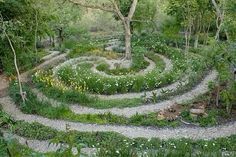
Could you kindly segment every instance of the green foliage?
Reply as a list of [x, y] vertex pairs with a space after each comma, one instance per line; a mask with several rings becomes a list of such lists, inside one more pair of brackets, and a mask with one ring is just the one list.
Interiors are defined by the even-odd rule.
[[[120, 75], [135, 74], [135, 73], [140, 71], [141, 70], [145, 69], [150, 64], [145, 60], [144, 59], [144, 54], [143, 54], [144, 52], [140, 53], [135, 53], [132, 58], [132, 64], [130, 68], [124, 68], [116, 67], [116, 69], [109, 69], [109, 65], [105, 63], [103, 63], [99, 64], [96, 68], [100, 71], [104, 71], [106, 73], [110, 75]], [[155, 58], [157, 58], [156, 56]]]
[[[61, 142], [70, 144], [71, 146], [75, 146], [80, 148], [85, 147], [96, 148], [100, 148], [97, 155], [102, 157], [107, 156], [119, 156], [122, 154], [126, 155], [133, 154], [133, 155], [142, 153], [145, 155], [158, 156], [169, 155], [173, 156], [180, 155], [180, 156], [198, 154], [196, 155], [203, 156], [207, 155], [214, 156], [226, 151], [231, 152], [236, 151], [235, 140], [236, 139], [234, 135], [226, 138], [220, 138], [209, 140], [201, 140], [179, 139], [161, 140], [156, 138], [148, 139], [141, 138], [131, 139], [125, 137], [119, 134], [110, 132], [81, 132], [73, 131], [61, 132], [51, 128], [42, 125], [37, 123], [31, 123], [33, 124], [17, 121], [15, 129], [16, 127], [22, 131], [20, 132], [14, 132], [22, 136], [27, 137], [31, 139], [52, 139], [52, 143], [57, 143]], [[0, 140], [3, 147], [0, 147], [3, 152], [2, 154], [7, 153], [6, 148], [8, 147], [12, 155], [17, 156], [24, 156], [39, 155], [38, 153], [36, 154], [30, 150], [25, 148], [18, 144], [14, 141], [5, 142]], [[60, 152], [52, 153], [45, 154], [45, 156], [61, 156], [68, 151], [64, 152]], [[21, 125], [25, 129], [20, 128]]]
[[[0, 27], [5, 30], [13, 44], [14, 48], [15, 48], [17, 57], [17, 61], [19, 65], [21, 70], [27, 70], [33, 67], [33, 65], [37, 64], [39, 60], [39, 56], [35, 53], [35, 34], [33, 33], [36, 28], [35, 19], [35, 15], [37, 11], [38, 11], [38, 16], [44, 18], [44, 22], [46, 22], [49, 16], [39, 11], [35, 7], [35, 3], [33, 1], [23, 0], [10, 0], [3, 2], [5, 3], [0, 2], [0, 9], [2, 17], [1, 21], [1, 25], [5, 25]], [[0, 51], [0, 64], [4, 67], [2, 67], [5, 72], [10, 75], [15, 73], [13, 61], [13, 55], [9, 44], [7, 40], [3, 34], [1, 36], [0, 43], [0, 49], [3, 51]], [[37, 29], [40, 35], [44, 34], [42, 32], [46, 30], [46, 25], [40, 23]], [[0, 30], [1, 35], [3, 30]]]
[[0, 156], [3, 157], [8, 157], [7, 148], [7, 143], [1, 135], [0, 138]]
[[0, 110], [0, 127], [5, 127], [11, 129], [12, 129], [12, 128], [15, 123], [15, 121], [11, 118], [13, 117], [11, 117], [7, 114], [4, 112]]
[[[141, 44], [149, 49], [153, 48], [157, 52], [161, 53], [170, 57], [174, 62], [174, 67], [173, 71], [167, 73], [163, 73], [163, 75], [159, 75], [164, 66], [158, 67], [151, 72], [143, 76], [133, 76], [121, 77], [117, 79], [109, 78], [98, 75], [89, 71], [91, 66], [85, 65], [87, 66], [81, 64], [80, 68], [75, 69], [78, 72], [74, 72], [74, 70], [68, 67], [61, 68], [58, 72], [59, 77], [62, 82], [69, 86], [74, 83], [80, 86], [85, 86], [88, 91], [90, 92], [104, 94], [126, 93], [129, 92], [138, 92], [146, 90], [152, 90], [156, 88], [161, 87], [170, 83], [176, 80], [180, 77], [182, 71], [186, 70], [187, 67], [185, 66], [184, 55], [178, 51], [173, 49], [167, 48], [166, 45], [159, 42], [154, 42], [157, 41], [153, 38], [147, 39], [149, 37], [145, 37], [142, 43], [140, 41], [136, 43], [136, 45]], [[81, 48], [77, 50], [77, 54], [82, 53], [87, 50], [87, 45], [85, 49]], [[140, 84], [142, 81], [142, 85], [137, 86], [134, 84]], [[143, 65], [140, 64], [141, 68], [145, 65], [145, 61]], [[74, 50], [71, 54], [76, 54]], [[64, 75], [66, 74], [72, 74], [70, 75]], [[134, 64], [137, 65], [139, 64]]]
[[218, 124], [218, 117], [223, 114], [221, 113], [224, 111], [220, 110], [211, 110], [207, 112], [207, 115], [203, 116], [192, 117], [190, 114], [190, 112], [186, 110], [181, 113], [181, 117], [185, 120], [192, 123], [197, 124], [198, 124], [203, 127], [212, 126], [216, 126], [214, 125]]
[[222, 102], [225, 107], [228, 114], [230, 114], [232, 110], [232, 108], [235, 108], [236, 106], [236, 84], [235, 81], [231, 87], [228, 88], [230, 89], [224, 89], [220, 94], [221, 97], [223, 102]]
[[71, 58], [74, 58], [86, 53], [95, 49], [96, 49], [96, 47], [93, 43], [87, 42], [83, 42], [85, 43], [80, 43], [76, 45], [76, 48], [71, 51], [68, 56]]
[[13, 128], [13, 133], [14, 133], [20, 136], [24, 136], [27, 135], [27, 138], [31, 139], [46, 140], [54, 138], [57, 134], [57, 132], [49, 127], [44, 126], [41, 124], [35, 122], [30, 124], [22, 121], [17, 121]]

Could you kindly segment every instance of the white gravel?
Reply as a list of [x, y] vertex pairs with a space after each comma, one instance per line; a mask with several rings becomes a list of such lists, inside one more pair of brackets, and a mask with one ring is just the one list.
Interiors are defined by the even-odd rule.
[[[68, 105], [73, 112], [77, 114], [94, 114], [105, 113], [109, 112], [116, 115], [121, 115], [126, 117], [130, 117], [138, 113], [139, 114], [146, 114], [148, 113], [162, 110], [174, 104], [175, 103], [183, 103], [187, 101], [191, 100], [202, 94], [206, 93], [208, 90], [208, 83], [211, 81], [215, 81], [218, 75], [217, 71], [213, 70], [204, 78], [204, 80], [193, 89], [181, 95], [173, 97], [172, 99], [161, 102], [155, 104], [151, 104], [143, 105], [135, 107], [118, 108], [104, 109], [98, 109], [81, 106], [78, 104], [68, 104]], [[61, 103], [55, 100], [51, 99], [49, 99], [36, 89], [33, 89], [33, 92], [38, 95], [37, 96], [40, 100], [47, 101], [54, 106], [58, 106], [62, 104]]]
[[49, 60], [56, 56], [60, 54], [60, 51], [49, 51], [49, 54], [45, 56], [40, 60], [44, 61]]
[[17, 120], [23, 120], [30, 123], [37, 122], [49, 127], [62, 131], [66, 131], [66, 126], [69, 125], [71, 130], [75, 130], [83, 132], [116, 132], [130, 138], [135, 138], [139, 137], [148, 138], [154, 138], [154, 137], [162, 139], [168, 139], [173, 138], [177, 139], [181, 138], [200, 139], [209, 139], [221, 137], [226, 137], [231, 135], [236, 134], [236, 122], [226, 124], [213, 127], [206, 128], [196, 127], [190, 127], [170, 128], [166, 128], [158, 129], [146, 127], [119, 126], [115, 125], [105, 125], [87, 124], [72, 122], [61, 120], [54, 120], [35, 115], [24, 114], [17, 108], [12, 100], [8, 97], [3, 97], [5, 98], [0, 98], [0, 104], [2, 104], [3, 110]]
[[[20, 144], [26, 146], [31, 149], [32, 149], [37, 152], [44, 153], [55, 152], [62, 148], [68, 147], [67, 145], [63, 144], [58, 144], [52, 143], [48, 140], [36, 140], [28, 139], [24, 137], [23, 137], [3, 131], [3, 137], [7, 139], [14, 139], [18, 141], [19, 143]], [[81, 154], [88, 155], [94, 155], [92, 154], [96, 153], [96, 148], [83, 148], [79, 151], [81, 151]]]
[[[194, 127], [165, 128], [160, 129], [145, 127], [122, 126], [114, 125], [105, 125], [87, 124], [72, 122], [61, 120], [54, 120], [35, 115], [24, 114], [16, 107], [14, 103], [9, 96], [0, 98], [0, 104], [2, 104], [3, 110], [9, 114], [17, 120], [23, 120], [30, 123], [37, 122], [55, 129], [62, 131], [66, 131], [66, 126], [69, 125], [71, 130], [75, 130], [83, 132], [98, 132], [96, 131], [106, 132], [110, 131], [119, 133], [130, 138], [135, 138], [139, 137], [150, 138], [156, 137], [162, 139], [179, 138], [202, 139], [209, 139], [221, 137], [226, 137], [231, 135], [236, 134], [236, 122], [226, 124], [208, 128]], [[104, 110], [100, 110], [73, 105], [71, 108], [74, 112], [79, 114], [90, 113], [94, 114], [97, 113], [111, 112], [111, 113], [119, 115], [123, 115], [129, 117], [136, 114], [136, 113], [143, 114], [155, 111], [166, 108], [176, 102], [181, 103], [186, 101], [191, 100], [197, 96], [203, 94], [208, 91], [208, 81], [215, 81], [217, 77], [217, 72], [214, 70], [212, 70], [201, 83], [192, 90], [180, 96], [173, 97], [171, 100], [165, 101], [155, 104], [145, 105], [136, 107], [119, 109], [115, 108]], [[51, 60], [49, 60], [34, 69], [37, 69], [51, 65], [53, 59], [56, 62], [66, 58], [66, 54], [63, 54], [56, 57]], [[32, 147], [35, 147], [39, 151], [56, 149], [55, 147], [51, 148], [39, 148], [47, 146], [47, 143], [38, 143], [35, 139], [32, 143]], [[24, 139], [21, 139], [22, 143], [24, 143]]]

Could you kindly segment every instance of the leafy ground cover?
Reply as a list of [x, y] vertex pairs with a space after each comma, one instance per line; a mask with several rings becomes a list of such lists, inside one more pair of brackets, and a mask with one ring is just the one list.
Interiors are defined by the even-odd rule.
[[[157, 157], [162, 156], [182, 156], [186, 155], [205, 156], [222, 156], [222, 153], [228, 154], [228, 156], [234, 156], [236, 151], [235, 140], [235, 136], [210, 140], [199, 140], [181, 139], [161, 140], [156, 138], [150, 139], [136, 138], [138, 139], [130, 139], [118, 134], [110, 132], [103, 133], [99, 132], [90, 133], [73, 131], [61, 132], [55, 130], [37, 123], [28, 123], [20, 121], [16, 121], [13, 127], [13, 133], [31, 139], [50, 140], [53, 142], [57, 141], [66, 142], [72, 142], [76, 145], [82, 145], [82, 147], [99, 148], [98, 150], [97, 156], [106, 157], [115, 156], [129, 156], [131, 153], [134, 157], [140, 154]], [[7, 147], [11, 150], [12, 155], [16, 155], [31, 156], [32, 154], [36, 155], [41, 156], [42, 154], [35, 152], [16, 143], [11, 143], [1, 140], [1, 144], [5, 146], [1, 148], [2, 154], [7, 154]], [[58, 152], [54, 153], [50, 153], [44, 154], [44, 156], [52, 157], [57, 156], [63, 156], [63, 152]], [[4, 128], [8, 130], [9, 125], [5, 123]], [[0, 119], [3, 119], [2, 115]], [[1, 115], [3, 114], [1, 110]], [[24, 129], [21, 127], [24, 126]], [[67, 137], [69, 137], [69, 141]]]
[[[52, 119], [59, 119], [77, 122], [87, 123], [104, 124], [112, 124], [127, 125], [142, 126], [165, 127], [175, 127], [179, 126], [183, 124], [180, 118], [188, 122], [193, 124], [197, 124], [203, 127], [209, 126], [213, 126], [222, 123], [218, 120], [226, 119], [230, 119], [230, 116], [223, 111], [223, 109], [219, 109], [211, 108], [206, 111], [207, 116], [202, 116], [192, 117], [189, 110], [193, 102], [189, 102], [188, 104], [184, 104], [181, 108], [180, 113], [175, 116], [177, 117], [170, 118], [168, 117], [160, 119], [158, 116], [158, 113], [153, 113], [142, 115], [137, 114], [129, 118], [121, 116], [114, 115], [110, 113], [100, 114], [82, 114], [80, 115], [73, 113], [67, 105], [63, 105], [56, 107], [54, 107], [48, 102], [39, 101], [35, 95], [31, 92], [29, 88], [25, 88], [28, 94], [28, 99], [24, 104], [21, 100], [20, 96], [15, 94], [15, 92], [19, 87], [12, 85], [10, 92], [12, 97], [19, 106], [22, 111], [27, 114], [34, 114], [38, 115]], [[209, 93], [208, 95], [202, 96], [199, 99], [201, 98], [201, 103], [204, 99], [206, 102], [210, 99], [215, 99], [213, 98], [209, 98]], [[196, 103], [199, 101], [197, 100], [194, 102]]]

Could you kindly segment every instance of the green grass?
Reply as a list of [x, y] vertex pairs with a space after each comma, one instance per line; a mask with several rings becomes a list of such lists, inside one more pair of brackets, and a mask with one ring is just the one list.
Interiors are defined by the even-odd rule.
[[[74, 145], [82, 145], [85, 147], [96, 148], [100, 148], [100, 152], [98, 152], [98, 157], [102, 157], [121, 156], [127, 157], [131, 154], [136, 154], [139, 152], [147, 152], [148, 155], [156, 157], [169, 156], [180, 156], [178, 157], [187, 156], [221, 156], [221, 152], [230, 152], [232, 157], [236, 154], [236, 134], [229, 137], [213, 139], [211, 140], [199, 140], [181, 139], [177, 139], [161, 140], [157, 138], [148, 139], [142, 138], [131, 139], [117, 133], [111, 132], [86, 132], [70, 131], [64, 132], [56, 130], [38, 123], [29, 123], [21, 121], [15, 121], [15, 124], [8, 124], [13, 126], [12, 131], [14, 134], [34, 140], [34, 139], [41, 140], [49, 140], [53, 142], [70, 142]], [[0, 138], [0, 148], [1, 154], [7, 153], [6, 147], [7, 149], [8, 147], [12, 155], [22, 157], [20, 156], [24, 156], [41, 155], [43, 154], [36, 153], [29, 149], [19, 144], [15, 141], [8, 142]], [[58, 152], [54, 153], [48, 153], [44, 155], [50, 157], [63, 156], [63, 152]], [[11, 130], [7, 123], [6, 122], [4, 126], [0, 125], [6, 130]], [[3, 119], [3, 117], [0, 117], [1, 122]], [[9, 121], [13, 121], [12, 119]]]
[[[146, 54], [146, 48], [141, 47], [139, 52], [134, 53], [133, 64], [131, 71], [139, 71], [139, 69], [142, 69], [147, 66], [147, 62], [142, 59], [144, 54], [151, 59], [152, 59], [158, 64], [154, 70], [144, 76], [130, 76], [118, 78], [110, 78], [99, 76], [90, 71], [90, 66], [85, 66], [77, 68], [76, 72], [69, 67], [62, 67], [58, 72], [58, 76], [59, 80], [68, 86], [75, 84], [82, 87], [87, 89], [88, 92], [100, 94], [106, 94], [108, 95], [117, 93], [138, 92], [148, 90], [152, 90], [166, 85], [172, 83], [177, 80], [181, 78], [184, 72], [188, 68], [192, 68], [192, 72], [195, 70], [193, 66], [188, 66], [186, 60], [185, 55], [179, 51], [175, 50], [171, 50], [168, 55], [172, 60], [174, 65], [174, 69], [170, 72], [165, 73], [161, 74], [164, 68], [164, 63], [159, 57], [155, 55], [150, 52]], [[72, 51], [72, 52], [76, 51], [76, 55], [72, 57], [80, 56], [89, 53], [83, 49], [89, 49], [91, 45], [84, 45], [77, 50]], [[108, 68], [104, 63], [97, 68], [106, 72]], [[118, 74], [124, 72], [123, 69], [115, 69], [112, 73]], [[195, 66], [204, 66], [201, 64], [197, 64]], [[95, 48], [93, 47], [90, 52]]]
[[[66, 142], [69, 138], [71, 143], [76, 144], [84, 145], [84, 147], [96, 148], [100, 148], [100, 152], [97, 153], [98, 157], [129, 157], [131, 153], [136, 157], [137, 152], [147, 152], [148, 155], [153, 157], [172, 156], [182, 157], [183, 156], [199, 156], [203, 157], [216, 156], [221, 156], [223, 152], [231, 152], [231, 157], [235, 156], [236, 146], [236, 136], [234, 135], [228, 137], [209, 140], [201, 140], [179, 139], [161, 140], [157, 138], [148, 139], [142, 138], [130, 139], [122, 135], [116, 133], [110, 132], [83, 132], [73, 131], [63, 132], [55, 130], [37, 123], [29, 123], [18, 121], [17, 120], [15, 128], [19, 128], [21, 124], [24, 129], [19, 129], [22, 131], [12, 131], [21, 136], [26, 137], [30, 139], [46, 140]], [[31, 152], [32, 153], [36, 154], [31, 150], [24, 147], [13, 143], [10, 147], [13, 154], [24, 154], [26, 156], [30, 156]], [[50, 157], [62, 156], [62, 152], [58, 152], [56, 153], [48, 153], [44, 155]], [[41, 136], [33, 136], [39, 134]], [[48, 134], [53, 135], [48, 137]]]
[[44, 85], [40, 85], [39, 83], [35, 85], [37, 86], [37, 88], [47, 96], [49, 97], [65, 103], [77, 103], [84, 106], [91, 107], [99, 109], [103, 109], [115, 107], [121, 108], [126, 107], [130, 107], [139, 106], [143, 104], [143, 102], [142, 98], [126, 99], [120, 99], [106, 100], [102, 100], [98, 98], [87, 95], [89, 94], [84, 93], [80, 93], [72, 90], [66, 91], [62, 91], [56, 88], [52, 87], [45, 87]]
[[[120, 99], [104, 100], [94, 97], [88, 95], [88, 94], [76, 92], [77, 91], [70, 90], [62, 91], [54, 87], [47, 86], [46, 88], [44, 84], [35, 81], [37, 88], [47, 96], [65, 103], [78, 103], [84, 106], [92, 107], [94, 108], [103, 109], [115, 107], [121, 108], [128, 107], [133, 107], [143, 105], [145, 102], [145, 98]], [[193, 74], [190, 78], [191, 78], [187, 84], [178, 87], [176, 90], [172, 91], [163, 91], [163, 93], [156, 98], [155, 102], [159, 102], [165, 100], [166, 100], [174, 96], [182, 94], [196, 86], [204, 77], [208, 72], [209, 71], [203, 71], [205, 72], [201, 72]]]
[[27, 88], [25, 88], [25, 91], [27, 91], [27, 98], [28, 100], [24, 103], [23, 104], [20, 97], [17, 93], [17, 86], [12, 85], [11, 87], [10, 94], [13, 99], [19, 106], [22, 111], [23, 112], [27, 114], [34, 114], [49, 118], [50, 119], [59, 119], [77, 122], [87, 123], [106, 124], [134, 125], [138, 126], [142, 125], [147, 126], [155, 126], [159, 127], [170, 126], [175, 127], [179, 125], [178, 121], [173, 122], [169, 122], [164, 120], [158, 120], [155, 114], [141, 115], [135, 115], [130, 118], [128, 118], [121, 116], [114, 115], [110, 113], [100, 114], [75, 114], [75, 113], [71, 111], [69, 107], [65, 105], [63, 105], [56, 107], [50, 106], [52, 105], [47, 102], [43, 102], [38, 100], [36, 96]]
[[[38, 100], [36, 96], [29, 90], [31, 89], [26, 89], [28, 95], [28, 99], [25, 104], [22, 103], [19, 95], [16, 95], [15, 93], [17, 89], [16, 86], [12, 86], [10, 92], [11, 92], [11, 96], [20, 107], [23, 112], [27, 114], [34, 114], [49, 118], [50, 119], [58, 119], [71, 121], [76, 122], [88, 123], [103, 124], [129, 125], [138, 126], [143, 126], [166, 127], [176, 127], [181, 125], [179, 118], [173, 121], [163, 120], [158, 120], [157, 113], [153, 113], [142, 115], [137, 114], [129, 118], [123, 117], [125, 116], [120, 116], [114, 115], [110, 113], [100, 114], [77, 114], [73, 113], [67, 105], [63, 105], [56, 107], [51, 106], [48, 102], [43, 102]], [[188, 110], [181, 112], [181, 117], [185, 120], [192, 123], [196, 123], [203, 127], [212, 126], [216, 125], [218, 121], [218, 117], [222, 114], [223, 110], [211, 110], [208, 112], [208, 116], [204, 117], [198, 117], [195, 119], [192, 118]]]
[[148, 67], [149, 65], [149, 64], [145, 59], [144, 61], [144, 57], [143, 54], [134, 54], [132, 58], [132, 64], [130, 68], [121, 68], [117, 67], [116, 69], [109, 69], [109, 65], [105, 63], [103, 63], [99, 64], [96, 68], [98, 69], [96, 70], [102, 71], [110, 75], [119, 75], [117, 76], [121, 75], [134, 74]]

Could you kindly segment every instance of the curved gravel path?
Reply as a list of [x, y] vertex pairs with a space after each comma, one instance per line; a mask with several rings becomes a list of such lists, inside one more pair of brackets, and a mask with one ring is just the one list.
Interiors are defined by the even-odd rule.
[[[97, 66], [99, 65], [95, 64], [94, 65], [91, 70], [95, 73], [96, 73], [105, 77], [113, 77], [115, 78], [127, 76], [140, 75], [144, 75], [150, 72], [154, 69], [155, 69], [156, 66], [154, 62], [148, 58], [144, 56], [144, 60], [148, 62], [149, 64], [145, 69], [141, 70], [138, 72], [134, 74], [122, 75], [110, 75], [102, 71], [97, 70]], [[111, 67], [113, 63], [112, 62], [118, 61], [116, 60], [109, 60], [105, 58], [103, 58], [106, 63]]]
[[177, 139], [179, 138], [202, 139], [209, 139], [221, 137], [226, 137], [231, 135], [236, 134], [236, 122], [230, 123], [224, 125], [220, 125], [215, 127], [204, 128], [196, 127], [189, 127], [171, 128], [167, 128], [157, 129], [145, 127], [120, 126], [114, 125], [105, 125], [87, 124], [71, 122], [66, 121], [62, 120], [53, 120], [39, 116], [35, 115], [31, 115], [22, 113], [16, 106], [10, 97], [0, 98], [0, 104], [2, 104], [3, 110], [17, 120], [23, 120], [30, 123], [37, 122], [43, 125], [56, 129], [60, 131], [66, 131], [67, 126], [69, 125], [71, 130], [74, 130], [82, 132], [116, 132], [130, 138], [136, 138], [140, 137], [147, 138], [153, 138], [168, 139], [173, 138]]
[[[126, 93], [122, 94], [104, 95], [100, 95], [96, 94], [95, 96], [99, 97], [99, 98], [104, 100], [119, 99], [126, 99], [139, 98], [145, 95], [145, 93], [147, 97], [151, 97], [153, 92], [160, 96], [161, 92], [162, 91], [171, 90], [175, 90], [181, 82], [186, 82], [186, 78], [184, 78], [181, 80], [176, 82], [165, 87], [150, 91], [135, 93]], [[169, 59], [162, 55], [158, 54], [155, 55], [157, 55], [163, 60], [165, 64], [165, 68], [163, 72], [161, 73], [165, 73], [171, 71], [173, 69], [173, 65], [170, 59]], [[155, 68], [155, 64], [152, 60], [149, 61], [151, 66], [150, 65], [150, 70], [146, 69], [146, 72], [141, 75], [143, 75], [151, 71], [152, 67], [153, 69]]]
[[[118, 99], [124, 99], [139, 98], [146, 94], [147, 97], [151, 97], [153, 92], [160, 96], [161, 92], [161, 91], [174, 90], [178, 87], [179, 84], [183, 84], [187, 82], [187, 77], [184, 77], [184, 78], [176, 82], [165, 87], [150, 91], [135, 93], [114, 94], [112, 95], [92, 94], [90, 95], [95, 96], [96, 96], [101, 99], [105, 100]], [[58, 70], [65, 66], [72, 66], [72, 68], [76, 68], [76, 65], [87, 62], [88, 63], [96, 62], [100, 60], [101, 62], [102, 60], [104, 61], [110, 65], [112, 61], [113, 60], [109, 60], [104, 57], [93, 57], [82, 56], [84, 57], [74, 58], [76, 59], [71, 59], [53, 68], [53, 75], [56, 77]], [[149, 66], [145, 69], [138, 72], [139, 73], [133, 74], [134, 75], [144, 75], [152, 71], [155, 67], [156, 66], [154, 62], [146, 57], [144, 57], [145, 60], [149, 62]], [[162, 73], [165, 73], [170, 71], [173, 69], [173, 65], [170, 59], [169, 59], [162, 55], [158, 54], [155, 55], [159, 56], [162, 59], [165, 64], [165, 68]], [[91, 69], [93, 72], [105, 77], [126, 77], [127, 75], [115, 76], [107, 74], [104, 72], [97, 70], [96, 68], [98, 64], [94, 64], [94, 65]], [[132, 74], [128, 75], [131, 76], [130, 75], [132, 76]]]
[[[215, 81], [218, 75], [217, 71], [213, 70], [205, 77], [203, 81], [190, 91], [178, 96], [173, 97], [172, 99], [161, 102], [155, 104], [151, 104], [134, 107], [119, 108], [103, 109], [98, 109], [80, 106], [79, 104], [74, 104], [69, 105], [70, 108], [74, 113], [79, 114], [94, 114], [105, 113], [109, 112], [116, 115], [122, 115], [120, 116], [130, 117], [138, 113], [139, 114], [146, 114], [152, 112], [159, 111], [167, 108], [175, 103], [183, 103], [187, 101], [191, 100], [202, 94], [206, 93], [208, 90], [208, 83], [211, 81]], [[55, 100], [51, 99], [49, 99], [44, 95], [36, 89], [33, 89], [33, 92], [38, 95], [37, 96], [40, 100], [47, 101], [54, 106], [59, 106], [61, 103]]]
[[[80, 57], [68, 60], [65, 62], [53, 68], [53, 75], [56, 76], [59, 69], [66, 66], [72, 66], [72, 68], [76, 68], [77, 65], [83, 63], [83, 62], [87, 62], [92, 63], [90, 62], [94, 61], [94, 65], [91, 69], [91, 71], [97, 74], [105, 77], [109, 77], [113, 78], [130, 76], [137, 75], [144, 75], [150, 72], [155, 69], [156, 65], [153, 61], [148, 58], [144, 56], [144, 60], [145, 60], [150, 63], [149, 64], [146, 68], [134, 74], [122, 75], [116, 76], [118, 75], [110, 75], [102, 71], [97, 70], [97, 66], [98, 66], [97, 62], [103, 61], [107, 63], [110, 67], [113, 66], [113, 62], [117, 62], [119, 60], [110, 60], [104, 57], [94, 56], [82, 56]], [[164, 62], [166, 65], [166, 66], [163, 72], [167, 72], [171, 70], [172, 70], [173, 66], [171, 60], [170, 60], [164, 56], [159, 54], [154, 54], [160, 57]]]
[[6, 76], [4, 75], [0, 75], [0, 97], [6, 96], [7, 94], [7, 89], [9, 85], [9, 82]]
[[68, 51], [67, 53], [62, 53], [64, 54], [57, 53], [61, 55], [54, 56], [56, 55], [52, 56], [50, 56], [52, 57], [41, 64], [37, 66], [33, 69], [23, 73], [20, 75], [22, 83], [23, 82], [27, 82], [32, 78], [28, 76], [30, 75], [30, 74], [35, 71], [41, 69], [48, 67], [51, 67], [58, 64], [59, 62], [66, 61], [66, 56], [68, 55]]
[[46, 50], [50, 53], [42, 58], [40, 59], [43, 61], [49, 60], [56, 56], [57, 56], [62, 52], [58, 51], [54, 51]]
[[[7, 139], [14, 139], [18, 141], [19, 143], [20, 144], [26, 146], [31, 149], [37, 152], [44, 153], [55, 152], [62, 148], [64, 148], [68, 146], [64, 144], [58, 144], [52, 143], [48, 140], [36, 140], [28, 139], [24, 137], [19, 136], [14, 134], [11, 134], [5, 131], [3, 131], [3, 137]], [[82, 148], [81, 150], [81, 154], [88, 155], [92, 155], [96, 153], [96, 148]]]

